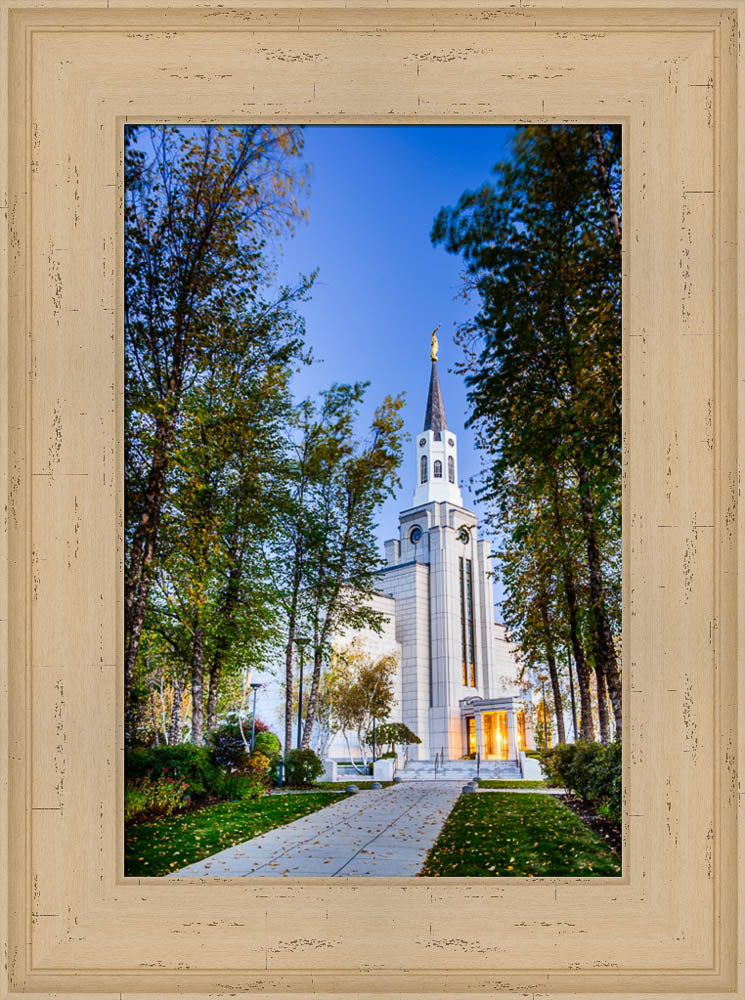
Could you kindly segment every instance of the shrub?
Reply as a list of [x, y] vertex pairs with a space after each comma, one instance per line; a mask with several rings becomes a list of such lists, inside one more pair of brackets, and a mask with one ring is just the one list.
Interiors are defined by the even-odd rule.
[[288, 752], [285, 758], [285, 780], [288, 785], [305, 787], [313, 784], [324, 771], [324, 765], [315, 752], [309, 749], [293, 749]]
[[[225, 722], [219, 727], [210, 733], [208, 738], [214, 763], [222, 767], [243, 769], [250, 751], [246, 748], [246, 743], [250, 742], [251, 730], [251, 719], [243, 721], [243, 734], [238, 720], [234, 718]], [[257, 718], [255, 725], [255, 734], [257, 739], [259, 734], [269, 731], [267, 725]]]
[[147, 776], [127, 782], [125, 789], [125, 822], [133, 822], [170, 816], [186, 802], [187, 783], [184, 778], [178, 779], [163, 776], [155, 778]]
[[127, 781], [137, 781], [149, 776], [153, 778], [168, 777], [175, 779], [183, 779], [186, 783], [186, 795], [193, 799], [199, 800], [211, 795], [219, 796], [224, 777], [213, 763], [208, 748], [195, 746], [189, 742], [172, 745], [143, 749], [127, 750], [125, 757], [125, 772]]
[[271, 784], [271, 776], [272, 762], [265, 754], [256, 751], [248, 756], [237, 782], [237, 797], [243, 801], [255, 800], [262, 797]]
[[254, 751], [262, 753], [274, 764], [279, 760], [281, 753], [281, 746], [279, 738], [273, 733], [269, 731], [263, 731], [255, 734], [254, 745]]
[[541, 761], [549, 784], [560, 785], [594, 806], [599, 813], [615, 823], [620, 823], [622, 815], [622, 744], [616, 740], [607, 745], [586, 741], [578, 741], [572, 744], [560, 744], [548, 751], [541, 754]]

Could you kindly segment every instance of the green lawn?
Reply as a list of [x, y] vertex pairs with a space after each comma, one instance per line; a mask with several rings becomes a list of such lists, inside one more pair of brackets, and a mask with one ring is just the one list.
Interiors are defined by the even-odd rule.
[[462, 794], [449, 816], [422, 869], [422, 876], [617, 876], [621, 874], [621, 860], [564, 805], [548, 795], [530, 794], [477, 794]]
[[[351, 779], [347, 781], [333, 782], [319, 782], [314, 784], [314, 789], [318, 790], [343, 792], [347, 786], [353, 784], [361, 790], [369, 788], [372, 784], [374, 779], [366, 780], [357, 780]], [[388, 787], [394, 783], [387, 781], [381, 783], [383, 787]]]
[[339, 794], [324, 792], [314, 792], [307, 794], [268, 796], [253, 802], [224, 802], [151, 823], [144, 823], [125, 828], [125, 876], [159, 876], [167, 874], [228, 847], [285, 824], [340, 800]]
[[493, 780], [479, 780], [479, 786], [483, 788], [503, 788], [530, 789], [543, 788], [547, 787], [547, 782], [542, 780], [517, 780], [513, 781], [505, 780]]

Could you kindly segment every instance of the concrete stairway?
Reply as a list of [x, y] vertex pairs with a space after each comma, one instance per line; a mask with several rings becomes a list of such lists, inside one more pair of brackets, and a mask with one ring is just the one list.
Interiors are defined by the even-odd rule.
[[[520, 780], [522, 776], [521, 771], [514, 760], [507, 761], [501, 760], [481, 761], [479, 775], [482, 779], [497, 780]], [[476, 775], [476, 762], [471, 760], [446, 760], [442, 766], [438, 764], [437, 775], [437, 780], [461, 780], [465, 783]], [[414, 781], [421, 780], [432, 781], [435, 777], [433, 760], [419, 760], [408, 762], [404, 768], [396, 773], [405, 781]]]

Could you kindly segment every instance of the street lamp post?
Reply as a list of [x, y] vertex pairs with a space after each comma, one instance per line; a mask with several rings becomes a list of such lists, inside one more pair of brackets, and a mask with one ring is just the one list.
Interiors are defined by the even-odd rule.
[[295, 641], [300, 653], [299, 689], [298, 694], [298, 709], [297, 732], [297, 747], [300, 748], [301, 744], [302, 712], [303, 686], [304, 658], [304, 650], [311, 640], [307, 637], [297, 637]]
[[544, 740], [544, 750], [548, 750], [548, 733], [547, 710], [545, 695], [545, 682], [548, 677], [544, 674], [540, 674], [537, 679], [541, 682], [542, 702], [543, 710]]
[[250, 748], [252, 753], [254, 749], [255, 737], [256, 706], [257, 690], [263, 686], [256, 682], [252, 682], [250, 685], [253, 691], [252, 723]]

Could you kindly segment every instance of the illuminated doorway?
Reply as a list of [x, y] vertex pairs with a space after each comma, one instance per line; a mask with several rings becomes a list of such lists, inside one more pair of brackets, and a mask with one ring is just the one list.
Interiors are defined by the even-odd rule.
[[487, 712], [482, 714], [484, 759], [499, 759], [504, 760], [508, 759], [508, 729], [507, 712]]
[[475, 722], [475, 717], [469, 717], [466, 719], [467, 733], [467, 754], [475, 754], [477, 750], [477, 746]]

